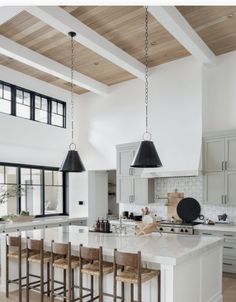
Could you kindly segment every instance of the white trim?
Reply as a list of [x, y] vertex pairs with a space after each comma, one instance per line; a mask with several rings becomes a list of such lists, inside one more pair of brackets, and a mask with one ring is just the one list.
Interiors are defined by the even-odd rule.
[[4, 24], [6, 22], [17, 15], [22, 11], [23, 11], [23, 7], [11, 6], [5, 6], [0, 8], [0, 25]]
[[49, 25], [59, 31], [66, 35], [67, 35], [69, 31], [73, 31], [77, 33], [77, 35], [74, 39], [84, 46], [88, 48], [115, 64], [137, 77], [143, 80], [145, 79], [145, 68], [143, 64], [136, 59], [96, 32], [77, 19], [67, 12], [60, 7], [44, 6], [36, 7], [38, 6], [31, 6], [26, 8], [28, 12]]
[[[15, 42], [3, 36], [0, 36], [0, 53], [4, 55], [12, 58], [20, 62], [28, 65], [32, 67], [59, 78], [69, 82], [71, 81], [70, 68], [69, 68], [38, 53]], [[74, 73], [74, 84], [98, 94], [104, 95], [108, 94], [109, 87], [106, 85], [93, 79], [86, 76], [76, 71]]]
[[212, 63], [217, 58], [214, 54], [205, 43], [199, 36], [186, 20], [177, 9], [176, 7], [172, 6], [151, 6], [147, 9], [159, 23], [186, 49], [195, 57], [203, 63]]

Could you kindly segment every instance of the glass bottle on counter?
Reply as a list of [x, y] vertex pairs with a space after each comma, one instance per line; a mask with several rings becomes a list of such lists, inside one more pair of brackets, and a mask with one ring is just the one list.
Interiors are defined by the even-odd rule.
[[98, 218], [96, 225], [96, 231], [100, 231], [100, 222], [101, 224], [99, 217]]
[[110, 223], [108, 219], [107, 219], [105, 223], [105, 233], [110, 233]]
[[104, 232], [105, 222], [104, 224], [104, 220], [103, 217], [100, 223], [100, 232]]

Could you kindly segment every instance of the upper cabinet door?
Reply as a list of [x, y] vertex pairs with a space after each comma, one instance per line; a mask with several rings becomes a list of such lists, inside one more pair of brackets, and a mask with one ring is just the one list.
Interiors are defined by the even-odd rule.
[[225, 170], [232, 171], [236, 171], [236, 137], [230, 137], [232, 138], [228, 138], [225, 140], [226, 148], [225, 165]]
[[236, 172], [230, 172], [226, 173], [226, 189], [225, 204], [229, 205], [234, 206], [236, 205]]
[[224, 172], [219, 173], [217, 172], [215, 173], [209, 173], [205, 176], [206, 186], [206, 200], [208, 204], [213, 204], [220, 205], [225, 203], [225, 176]]
[[134, 169], [130, 167], [131, 164], [133, 160], [135, 153], [135, 151], [131, 149], [132, 150], [128, 150], [118, 151], [118, 174], [121, 176], [129, 176], [133, 175], [134, 171]]
[[204, 171], [207, 172], [215, 172], [222, 171], [224, 170], [225, 158], [225, 146], [224, 139], [218, 138], [220, 139], [214, 139], [205, 141], [204, 148], [205, 156], [204, 167]]

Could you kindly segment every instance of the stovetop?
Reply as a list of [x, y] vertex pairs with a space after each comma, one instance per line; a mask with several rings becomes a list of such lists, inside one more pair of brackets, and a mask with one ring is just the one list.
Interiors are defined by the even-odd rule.
[[201, 222], [197, 222], [193, 221], [194, 222], [189, 222], [179, 221], [173, 222], [166, 220], [164, 221], [162, 221], [161, 224], [164, 225], [179, 226], [192, 226], [201, 224]]

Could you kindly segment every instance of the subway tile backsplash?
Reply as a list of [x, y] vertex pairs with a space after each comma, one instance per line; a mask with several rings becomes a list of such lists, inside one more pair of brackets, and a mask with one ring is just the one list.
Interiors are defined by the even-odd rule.
[[[174, 192], [176, 188], [179, 192], [183, 192], [185, 197], [192, 197], [199, 201], [201, 205], [202, 213], [205, 217], [205, 218], [209, 218], [214, 220], [218, 220], [217, 215], [225, 213], [229, 216], [230, 221], [236, 222], [236, 207], [222, 206], [212, 205], [208, 205], [204, 203], [203, 185], [203, 176], [202, 175], [195, 177], [181, 177], [159, 178], [155, 179], [155, 203], [147, 205], [152, 212], [165, 219], [167, 218], [167, 207], [165, 206], [167, 201], [166, 197], [168, 192]], [[145, 205], [124, 204], [120, 204], [120, 213], [127, 210], [128, 211], [135, 212], [139, 213]]]

